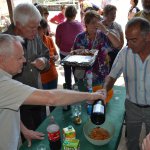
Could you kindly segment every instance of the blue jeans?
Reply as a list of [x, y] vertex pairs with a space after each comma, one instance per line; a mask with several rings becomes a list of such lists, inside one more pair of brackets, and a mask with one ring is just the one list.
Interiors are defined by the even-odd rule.
[[125, 117], [126, 121], [127, 137], [127, 146], [128, 150], [140, 150], [139, 145], [139, 139], [141, 131], [142, 125], [142, 123], [145, 123], [146, 127], [146, 133], [147, 135], [150, 131], [150, 107], [144, 108], [139, 107], [134, 104], [128, 100], [125, 101], [126, 119]]
[[44, 90], [45, 89], [57, 89], [58, 78], [54, 80], [52, 80], [52, 81], [45, 84], [42, 84]]

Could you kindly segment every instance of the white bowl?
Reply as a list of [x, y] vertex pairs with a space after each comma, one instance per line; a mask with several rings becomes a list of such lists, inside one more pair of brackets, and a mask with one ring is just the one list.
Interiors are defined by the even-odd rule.
[[100, 127], [108, 131], [110, 135], [110, 138], [103, 140], [95, 140], [89, 137], [89, 135], [92, 130], [92, 129], [97, 127], [97, 125], [94, 125], [91, 121], [87, 121], [83, 127], [83, 131], [86, 138], [89, 142], [95, 145], [102, 146], [100, 145], [104, 145], [108, 143], [109, 143], [113, 136], [115, 131], [115, 128], [113, 124], [107, 121], [104, 122], [104, 124], [100, 125]]

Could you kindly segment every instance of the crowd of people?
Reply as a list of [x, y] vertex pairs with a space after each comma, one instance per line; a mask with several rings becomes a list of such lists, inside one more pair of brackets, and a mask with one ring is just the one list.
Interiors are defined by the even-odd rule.
[[[90, 1], [86, 0], [80, 0], [81, 17], [81, 21], [76, 21], [77, 10], [75, 6], [61, 6], [61, 12], [57, 15], [48, 20], [49, 12], [47, 7], [41, 4], [20, 3], [16, 6], [13, 12], [13, 22], [5, 33], [0, 34], [0, 119], [0, 135], [5, 133], [5, 137], [0, 140], [0, 150], [17, 150], [19, 137], [21, 131], [22, 141], [27, 140], [30, 146], [33, 139], [41, 140], [45, 137], [43, 133], [34, 131], [46, 117], [46, 105], [50, 107], [50, 112], [58, 106], [70, 105], [76, 102], [80, 102], [84, 99], [93, 101], [99, 98], [105, 100], [107, 93], [113, 86], [118, 77], [123, 73], [125, 82], [126, 92], [125, 109], [126, 115], [125, 119], [126, 123], [127, 137], [127, 150], [140, 150], [139, 139], [141, 131], [142, 123], [145, 123], [147, 135], [143, 141], [142, 150], [150, 150], [150, 103], [149, 94], [150, 84], [149, 80], [150, 58], [150, 0], [141, 0], [143, 8], [141, 11], [137, 6], [139, 0], [130, 0], [131, 6], [128, 15], [128, 21], [125, 27], [125, 34], [119, 23], [115, 21], [116, 17], [117, 7], [113, 5], [109, 2], [104, 5], [102, 10]], [[98, 55], [92, 67], [93, 79], [93, 83], [102, 85], [103, 89], [94, 93], [78, 92], [72, 90], [72, 73], [74, 74], [75, 67], [64, 66], [64, 77], [66, 90], [61, 90], [57, 89], [59, 75], [56, 68], [55, 63], [58, 59], [63, 59], [74, 51], [85, 50], [98, 49]], [[51, 32], [49, 21], [57, 25], [55, 33]], [[7, 133], [4, 128], [7, 123]], [[55, 36], [55, 41], [53, 41], [52, 36]], [[124, 36], [126, 39], [126, 44], [124, 41]], [[58, 51], [56, 49], [57, 45]]]

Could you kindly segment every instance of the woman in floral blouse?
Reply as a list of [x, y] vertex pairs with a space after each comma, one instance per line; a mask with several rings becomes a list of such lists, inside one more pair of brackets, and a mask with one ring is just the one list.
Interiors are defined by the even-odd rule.
[[99, 50], [97, 58], [92, 68], [93, 76], [94, 76], [93, 81], [94, 82], [97, 84], [102, 84], [106, 76], [108, 75], [109, 71], [109, 65], [108, 52], [112, 51], [113, 49], [111, 45], [112, 43], [113, 45], [113, 47], [116, 48], [120, 46], [120, 42], [118, 38], [114, 33], [110, 31], [102, 24], [100, 20], [100, 16], [96, 13], [98, 12], [91, 10], [93, 11], [90, 11], [85, 14], [84, 21], [86, 29], [87, 30], [83, 32], [77, 35], [77, 36], [74, 43], [73, 50], [82, 49], [86, 49], [90, 50], [93, 49], [97, 49]]

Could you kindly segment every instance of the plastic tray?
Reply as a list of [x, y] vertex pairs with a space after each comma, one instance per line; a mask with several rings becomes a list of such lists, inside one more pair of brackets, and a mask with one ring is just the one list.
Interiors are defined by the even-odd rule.
[[91, 49], [93, 50], [89, 50], [93, 53], [93, 56], [86, 55], [74, 54], [73, 55], [71, 54], [67, 56], [60, 62], [62, 64], [60, 65], [65, 65], [79, 67], [88, 67], [93, 65], [96, 59], [98, 52], [99, 51], [95, 49]]

